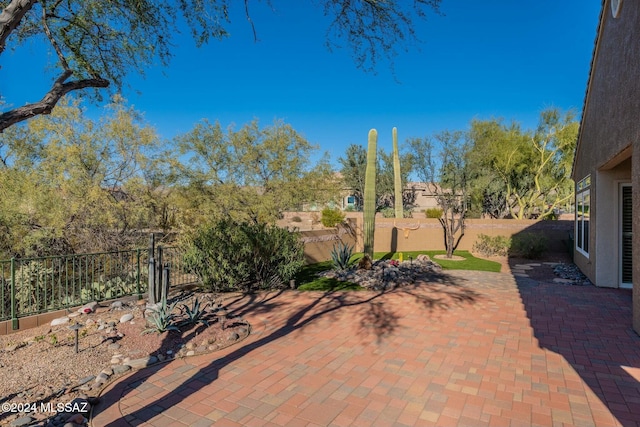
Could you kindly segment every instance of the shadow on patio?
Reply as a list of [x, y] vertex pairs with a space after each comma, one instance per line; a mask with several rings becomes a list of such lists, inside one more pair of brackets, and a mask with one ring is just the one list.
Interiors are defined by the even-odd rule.
[[[418, 308], [429, 316], [435, 316], [452, 308], [476, 303], [482, 296], [465, 285], [465, 279], [451, 277], [444, 273], [430, 275], [428, 282], [395, 290], [378, 292], [369, 291], [349, 292], [300, 292], [292, 291], [257, 294], [240, 296], [228, 302], [227, 307], [232, 315], [241, 316], [249, 315], [253, 318], [267, 318], [262, 331], [218, 359], [213, 353], [210, 362], [197, 368], [188, 364], [189, 360], [184, 358], [185, 365], [176, 369], [194, 369], [193, 374], [171, 387], [171, 391], [155, 394], [140, 408], [132, 409], [127, 415], [127, 421], [136, 425], [146, 422], [200, 392], [207, 386], [220, 378], [220, 370], [233, 368], [233, 363], [241, 358], [250, 357], [252, 352], [295, 332], [303, 339], [305, 328], [342, 327], [352, 342], [358, 341], [364, 345], [384, 346], [385, 339], [401, 327], [398, 322], [407, 312]], [[119, 405], [119, 401], [137, 388], [143, 388], [148, 378], [162, 371], [162, 366], [134, 374], [125, 380], [128, 385], [122, 388], [115, 387], [109, 390], [102, 396], [94, 417], [114, 406]], [[128, 425], [122, 420], [112, 420], [109, 427]], [[257, 370], [261, 371], [265, 368], [258, 366]], [[412, 303], [407, 305], [407, 296]]]
[[518, 288], [528, 317], [540, 347], [561, 355], [623, 426], [640, 426], [640, 337], [632, 330], [632, 295], [630, 290], [598, 288], [594, 286], [575, 286], [551, 282], [540, 282], [524, 277], [516, 277]]

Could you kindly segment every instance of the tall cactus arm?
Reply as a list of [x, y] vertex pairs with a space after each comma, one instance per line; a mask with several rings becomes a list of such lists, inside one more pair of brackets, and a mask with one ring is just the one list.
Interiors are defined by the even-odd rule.
[[365, 178], [364, 203], [364, 254], [373, 260], [374, 237], [375, 223], [376, 199], [376, 190], [375, 185], [376, 177], [377, 155], [377, 130], [371, 129], [368, 136], [368, 145], [367, 162]]

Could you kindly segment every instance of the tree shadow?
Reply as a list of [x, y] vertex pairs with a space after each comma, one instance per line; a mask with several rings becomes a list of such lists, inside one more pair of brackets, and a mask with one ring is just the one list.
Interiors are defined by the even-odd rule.
[[[432, 282], [421, 282], [413, 285], [395, 289], [379, 291], [340, 292], [342, 291], [304, 292], [310, 300], [304, 304], [287, 302], [291, 293], [282, 291], [247, 295], [236, 298], [228, 304], [228, 311], [237, 315], [249, 313], [265, 313], [275, 310], [290, 311], [282, 325], [269, 333], [245, 344], [241, 343], [236, 349], [203, 367], [174, 388], [172, 392], [168, 392], [149, 402], [143, 407], [128, 415], [128, 419], [143, 423], [158, 415], [159, 410], [163, 411], [177, 404], [219, 378], [220, 370], [256, 350], [296, 331], [300, 331], [322, 318], [328, 320], [333, 324], [341, 321], [340, 314], [346, 309], [355, 308], [355, 313], [360, 316], [358, 333], [363, 341], [368, 341], [368, 337], [373, 336], [378, 346], [401, 327], [399, 321], [402, 316], [405, 304], [396, 297], [413, 299], [420, 306], [429, 308], [429, 313], [448, 310], [455, 306], [475, 303], [482, 295], [466, 287], [465, 279], [442, 273], [435, 273], [431, 275]], [[107, 409], [108, 405], [117, 405], [119, 400], [138, 387], [161, 368], [154, 368], [149, 372], [141, 372], [135, 380], [127, 385], [125, 389], [113, 388], [101, 397], [101, 402], [95, 409], [96, 413]], [[107, 425], [112, 427], [122, 425], [123, 421], [117, 420]], [[393, 307], [400, 307], [400, 313]], [[387, 298], [393, 298], [394, 304]]]
[[[601, 288], [592, 285], [578, 286], [547, 281], [541, 281], [514, 275], [523, 304], [540, 347], [561, 355], [573, 368], [617, 420], [624, 426], [640, 426], [640, 341], [640, 337], [632, 330], [632, 294], [630, 290]], [[509, 259], [511, 269], [517, 269], [515, 260]]]

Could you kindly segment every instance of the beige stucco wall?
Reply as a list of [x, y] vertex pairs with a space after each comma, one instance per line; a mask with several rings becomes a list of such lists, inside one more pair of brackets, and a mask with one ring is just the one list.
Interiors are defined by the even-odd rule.
[[[618, 219], [618, 191], [620, 183], [632, 181], [634, 198], [633, 209], [638, 212], [640, 181], [637, 162], [632, 163], [632, 153], [637, 151], [637, 146], [640, 142], [640, 24], [640, 3], [635, 1], [624, 1], [618, 18], [613, 18], [610, 6], [610, 0], [606, 0], [603, 5], [597, 42], [595, 50], [573, 173], [573, 177], [576, 182], [588, 175], [592, 175], [590, 236], [591, 246], [588, 258], [576, 251], [574, 258], [576, 263], [597, 286], [618, 286], [619, 280], [618, 258], [619, 254]], [[635, 232], [633, 240], [634, 262], [634, 278], [640, 277], [640, 233]], [[640, 333], [640, 289], [635, 285], [634, 300], [634, 329]], [[634, 231], [640, 228], [640, 216], [634, 215]]]
[[[437, 219], [408, 219], [398, 220], [382, 218], [377, 218], [374, 237], [374, 252], [394, 252], [428, 250], [445, 250], [443, 228]], [[520, 233], [533, 233], [546, 236], [549, 252], [566, 252], [565, 242], [568, 238], [568, 232], [573, 230], [573, 220], [553, 221], [516, 220], [509, 219], [501, 220], [483, 220], [475, 219], [466, 221], [465, 233], [460, 242], [458, 249], [463, 250], [471, 250], [478, 239], [479, 234], [494, 236], [501, 235], [507, 237], [512, 237]], [[355, 245], [355, 250], [359, 252], [363, 250], [362, 237], [362, 217], [353, 218], [351, 231], [347, 233], [334, 229], [302, 232], [305, 243], [305, 255], [308, 262], [316, 262], [330, 259], [330, 253], [334, 243], [341, 240]]]

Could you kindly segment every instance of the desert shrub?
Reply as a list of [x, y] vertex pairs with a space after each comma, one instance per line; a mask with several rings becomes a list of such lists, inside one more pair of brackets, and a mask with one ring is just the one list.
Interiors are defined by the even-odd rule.
[[197, 229], [184, 239], [181, 245], [185, 255], [185, 263], [188, 269], [198, 276], [203, 285], [213, 291], [236, 290], [250, 291], [257, 288], [266, 289], [280, 287], [290, 280], [304, 264], [304, 247], [298, 234], [272, 225], [251, 223], [237, 223], [230, 220], [223, 220], [218, 222], [207, 224]]
[[394, 208], [390, 207], [386, 207], [381, 209], [380, 209], [379, 213], [380, 212], [384, 218], [394, 218], [395, 216], [395, 212]]
[[442, 217], [443, 211], [442, 209], [438, 208], [430, 208], [425, 210], [426, 219], [427, 218], [433, 218], [438, 219]]
[[473, 246], [473, 251], [485, 256], [492, 256], [499, 255], [504, 256], [508, 255], [512, 240], [504, 236], [490, 236], [483, 234], [479, 234], [478, 239]]
[[351, 264], [351, 257], [353, 253], [354, 245], [347, 245], [345, 242], [335, 243], [331, 252], [331, 256], [333, 267], [338, 270], [345, 270], [349, 268]]
[[323, 226], [328, 227], [334, 227], [343, 222], [345, 218], [344, 213], [337, 209], [326, 208], [322, 210], [321, 217], [321, 222]]
[[302, 220], [300, 216], [294, 216], [291, 218], [291, 222], [295, 222], [298, 223], [302, 222]]
[[534, 233], [523, 233], [514, 236], [512, 239], [512, 243], [510, 253], [511, 255], [529, 259], [538, 259], [547, 251], [547, 239], [542, 235]]
[[[384, 218], [395, 218], [395, 209], [390, 207], [387, 207], [380, 210], [381, 213]], [[403, 209], [403, 218], [412, 218], [412, 212], [411, 210]]]

